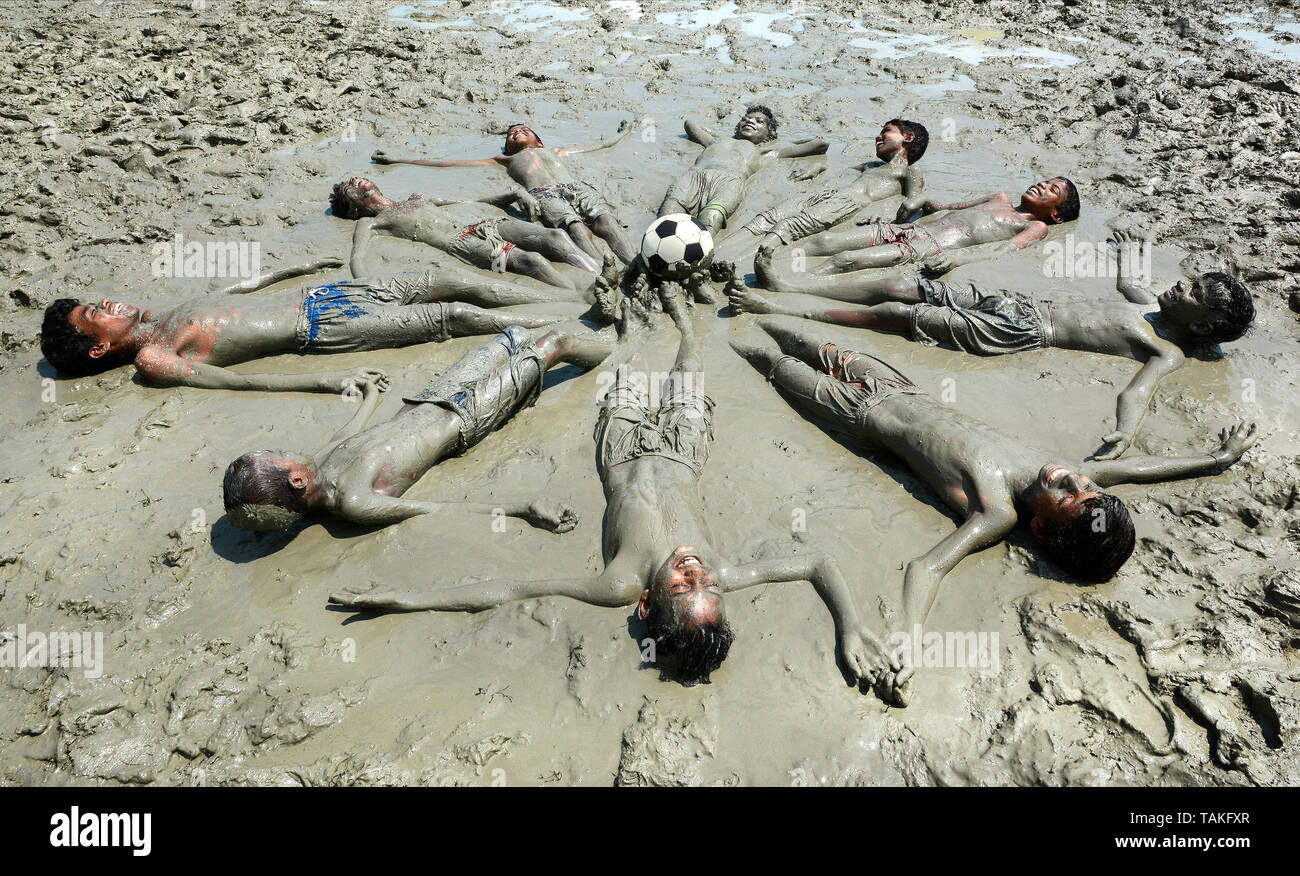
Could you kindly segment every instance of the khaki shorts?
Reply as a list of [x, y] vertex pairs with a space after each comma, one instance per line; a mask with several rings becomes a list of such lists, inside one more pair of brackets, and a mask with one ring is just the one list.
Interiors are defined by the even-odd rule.
[[707, 460], [713, 435], [712, 422], [713, 401], [689, 384], [688, 375], [674, 371], [666, 382], [658, 411], [650, 411], [647, 381], [644, 374], [621, 368], [615, 381], [602, 403], [595, 430], [600, 471], [646, 456], [656, 456], [676, 461], [688, 467], [698, 476]]

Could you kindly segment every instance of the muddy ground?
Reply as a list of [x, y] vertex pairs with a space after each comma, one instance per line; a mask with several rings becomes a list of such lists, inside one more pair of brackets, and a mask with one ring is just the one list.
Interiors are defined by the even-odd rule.
[[[0, 113], [7, 172], [0, 176], [0, 396], [0, 630], [102, 632], [104, 668], [0, 668], [0, 781], [9, 784], [1294, 784], [1300, 781], [1300, 638], [1296, 314], [1300, 292], [1300, 71], [1294, 6], [1232, 16], [1210, 2], [716, 4], [297, 3], [80, 1], [7, 5], [0, 34], [7, 87]], [[276, 537], [235, 532], [223, 518], [219, 479], [230, 459], [257, 447], [316, 448], [351, 412], [338, 397], [148, 388], [126, 367], [89, 379], [60, 380], [39, 355], [40, 311], [54, 298], [111, 296], [154, 306], [205, 294], [228, 280], [154, 276], [154, 244], [173, 240], [258, 243], [262, 267], [346, 253], [352, 225], [327, 213], [329, 185], [360, 172], [392, 194], [468, 195], [501, 187], [499, 171], [373, 167], [372, 149], [467, 157], [495, 153], [508, 122], [529, 121], [549, 145], [592, 142], [637, 118], [640, 136], [571, 164], [602, 189], [637, 238], [670, 182], [697, 154], [680, 133], [687, 112], [727, 127], [754, 100], [777, 111], [783, 137], [823, 135], [833, 143], [822, 178], [796, 184], [782, 167], [762, 172], [734, 224], [799, 189], [850, 178], [883, 121], [899, 115], [926, 123], [933, 139], [923, 165], [931, 192], [962, 198], [1065, 173], [1079, 184], [1084, 206], [1074, 240], [1098, 244], [1118, 222], [1156, 235], [1155, 282], [1187, 270], [1228, 268], [1252, 287], [1259, 318], [1247, 338], [1189, 363], [1161, 386], [1133, 453], [1208, 449], [1218, 428], [1242, 416], [1260, 423], [1260, 443], [1227, 475], [1115, 490], [1134, 510], [1139, 546], [1112, 582], [1083, 587], [1037, 559], [1024, 532], [962, 563], [946, 581], [930, 627], [996, 635], [996, 666], [922, 669], [910, 708], [895, 710], [849, 686], [836, 662], [830, 615], [806, 583], [745, 591], [728, 606], [739, 639], [713, 683], [684, 689], [642, 662], [630, 612], [540, 598], [477, 614], [354, 615], [326, 609], [327, 592], [374, 582], [435, 588], [465, 575], [571, 576], [598, 569], [602, 499], [591, 438], [599, 374], [552, 373], [541, 401], [465, 455], [440, 465], [409, 493], [419, 499], [512, 499], [549, 490], [573, 499], [584, 520], [566, 536], [472, 520], [418, 518], [376, 533], [319, 523]], [[836, 553], [869, 625], [883, 630], [897, 603], [903, 564], [950, 531], [953, 520], [896, 461], [849, 445], [802, 419], [726, 343], [747, 321], [701, 307], [717, 439], [701, 485], [723, 554], [741, 561], [800, 545]], [[878, 351], [932, 393], [952, 389], [952, 404], [1076, 460], [1098, 448], [1132, 364], [1060, 350], [986, 360], [919, 346], [897, 337], [828, 328], [826, 336]], [[243, 372], [379, 365], [397, 384], [378, 414], [482, 340], [320, 359], [288, 356], [238, 366]], [[954, 277], [1112, 297], [1113, 277], [1045, 278], [1043, 249], [1001, 263], [970, 265]], [[376, 247], [394, 272], [438, 264], [429, 249], [383, 240]]]

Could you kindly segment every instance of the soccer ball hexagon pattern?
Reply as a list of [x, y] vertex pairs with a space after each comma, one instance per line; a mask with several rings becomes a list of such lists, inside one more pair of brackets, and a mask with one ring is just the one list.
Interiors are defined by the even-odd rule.
[[707, 263], [712, 256], [714, 247], [712, 237], [706, 227], [696, 219], [686, 214], [672, 214], [657, 218], [646, 231], [641, 244], [641, 256], [648, 270], [655, 275], [671, 279], [680, 279]]

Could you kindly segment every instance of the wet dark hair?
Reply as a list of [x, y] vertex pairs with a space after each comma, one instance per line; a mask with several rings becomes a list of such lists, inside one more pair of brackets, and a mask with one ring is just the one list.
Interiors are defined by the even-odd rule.
[[335, 215], [345, 219], [352, 220], [361, 218], [361, 214], [351, 194], [352, 189], [348, 184], [348, 180], [334, 184], [330, 197], [330, 207]]
[[894, 118], [888, 121], [886, 125], [895, 125], [903, 134], [913, 134], [913, 141], [904, 144], [909, 164], [915, 163], [921, 159], [928, 146], [928, 131], [922, 124], [906, 120]]
[[307, 512], [307, 506], [301, 495], [292, 487], [286, 471], [272, 462], [270, 457], [259, 454], [247, 454], [235, 460], [228, 466], [223, 479], [223, 499], [227, 515], [232, 525], [239, 529], [269, 531], [286, 529]]
[[1132, 554], [1135, 544], [1135, 533], [1132, 520], [1124, 503], [1114, 495], [1101, 493], [1081, 503], [1078, 514], [1070, 520], [1060, 523], [1044, 520], [1041, 534], [1044, 551], [1052, 562], [1073, 576], [1093, 582], [1106, 581], [1116, 573]]
[[684, 684], [691, 685], [701, 682], [708, 683], [710, 673], [718, 668], [725, 659], [734, 640], [734, 633], [727, 621], [687, 624], [678, 613], [658, 600], [650, 600], [645, 620], [650, 636], [655, 640], [655, 662], [671, 664], [675, 677]]
[[1221, 272], [1210, 272], [1200, 276], [1198, 280], [1206, 305], [1214, 310], [1213, 330], [1206, 334], [1198, 335], [1198, 339], [1210, 344], [1234, 341], [1243, 336], [1254, 320], [1255, 309], [1250, 292], [1240, 280]]
[[1066, 195], [1058, 209], [1062, 222], [1072, 221], [1077, 219], [1080, 213], [1080, 198], [1076, 185], [1070, 180], [1062, 176], [1058, 178], [1066, 184]]
[[774, 114], [771, 109], [764, 105], [754, 105], [746, 108], [745, 115], [753, 113], [760, 113], [766, 116], [768, 125], [769, 135], [768, 140], [773, 140], [777, 139], [778, 122]]
[[[523, 123], [513, 123], [506, 128], [505, 138], [507, 138], [512, 130], [519, 127], [524, 128], [533, 134], [540, 147], [544, 144], [537, 132], [528, 125]], [[502, 154], [506, 154], [506, 148], [508, 144], [503, 142], [502, 150]]]
[[45, 359], [59, 371], [69, 376], [79, 377], [103, 372], [132, 361], [130, 357], [119, 354], [110, 353], [98, 358], [91, 357], [89, 352], [95, 343], [95, 339], [74, 326], [69, 319], [71, 311], [82, 304], [79, 300], [68, 298], [56, 300], [45, 309], [41, 333], [41, 349]]

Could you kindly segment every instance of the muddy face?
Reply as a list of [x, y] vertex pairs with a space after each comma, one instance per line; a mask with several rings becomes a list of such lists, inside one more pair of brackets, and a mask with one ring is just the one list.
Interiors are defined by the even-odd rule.
[[90, 357], [97, 358], [122, 349], [128, 345], [132, 332], [140, 320], [141, 311], [134, 306], [104, 298], [98, 305], [88, 304], [79, 305], [68, 314], [69, 322], [82, 333], [94, 339], [94, 344], [89, 352]]
[[511, 127], [506, 133], [504, 152], [508, 155], [513, 155], [524, 149], [531, 148], [538, 148], [544, 145], [536, 133], [526, 126], [517, 125]]
[[1199, 280], [1181, 280], [1172, 287], [1158, 296], [1157, 302], [1163, 316], [1173, 324], [1187, 330], [1192, 330], [1194, 326], [1206, 323], [1213, 312], [1207, 301]]
[[1089, 478], [1063, 466], [1049, 463], [1041, 469], [1037, 480], [1026, 493], [1027, 503], [1032, 513], [1030, 524], [1035, 532], [1046, 523], [1057, 524], [1066, 522], [1077, 517], [1084, 502], [1100, 494], [1100, 489]]
[[341, 193], [349, 206], [353, 215], [360, 216], [376, 216], [386, 201], [379, 188], [373, 181], [360, 177], [353, 177], [346, 182], [342, 188]]
[[1025, 191], [1021, 199], [1022, 203], [1036, 216], [1046, 222], [1055, 223], [1062, 221], [1058, 210], [1067, 197], [1067, 184], [1059, 177], [1034, 184]]
[[644, 619], [652, 603], [657, 602], [684, 621], [689, 626], [721, 622], [725, 617], [722, 595], [711, 568], [693, 546], [679, 546], [664, 562], [643, 594], [638, 609], [638, 616]]
[[747, 113], [740, 120], [735, 130], [735, 137], [759, 144], [771, 139], [771, 130], [769, 121], [763, 113]]
[[876, 154], [879, 159], [887, 161], [903, 147], [914, 139], [914, 134], [904, 134], [895, 124], [886, 124], [875, 139]]

